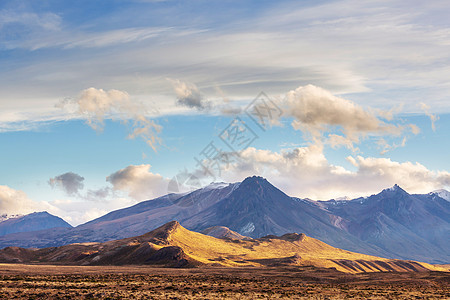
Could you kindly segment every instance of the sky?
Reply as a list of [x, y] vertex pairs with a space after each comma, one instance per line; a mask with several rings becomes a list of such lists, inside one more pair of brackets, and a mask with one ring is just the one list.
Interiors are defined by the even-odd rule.
[[426, 193], [439, 189], [450, 189], [450, 100], [450, 6], [444, 1], [161, 1], [153, 0], [64, 1], [48, 0], [40, 1], [2, 0], [0, 6], [0, 214], [22, 214], [45, 210], [77, 225], [101, 216], [107, 212], [173, 192], [186, 192], [216, 182], [237, 182], [254, 175], [263, 176], [290, 196], [322, 200], [372, 195], [397, 183], [409, 193]]

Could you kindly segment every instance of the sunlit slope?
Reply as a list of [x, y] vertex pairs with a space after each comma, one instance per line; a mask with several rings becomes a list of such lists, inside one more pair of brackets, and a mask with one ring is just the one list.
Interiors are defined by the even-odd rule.
[[27, 249], [15, 247], [10, 247], [0, 250], [0, 262], [33, 263], [71, 264], [80, 265], [128, 265], [133, 264], [162, 265], [172, 267], [215, 266], [238, 267], [252, 266], [257, 267], [308, 266], [335, 268], [340, 271], [352, 273], [361, 272], [445, 270], [444, 268], [417, 262], [387, 259], [345, 251], [328, 245], [316, 239], [300, 234], [293, 233], [284, 235], [280, 237], [270, 236], [258, 239], [243, 240], [231, 239], [220, 239], [184, 229], [177, 221], [172, 221], [148, 233], [136, 237], [102, 243], [94, 243], [74, 244], [58, 247], [39, 249]]
[[432, 265], [409, 261], [386, 259], [347, 251], [332, 247], [316, 239], [300, 234], [287, 234], [280, 237], [271, 236], [262, 239], [246, 240], [223, 240], [190, 231], [176, 224], [169, 237], [168, 243], [182, 248], [186, 254], [196, 260], [206, 264], [214, 263], [226, 266], [249, 266], [311, 265], [319, 267], [333, 267], [340, 271], [347, 272], [405, 271], [422, 271], [428, 269], [436, 270], [441, 269]]

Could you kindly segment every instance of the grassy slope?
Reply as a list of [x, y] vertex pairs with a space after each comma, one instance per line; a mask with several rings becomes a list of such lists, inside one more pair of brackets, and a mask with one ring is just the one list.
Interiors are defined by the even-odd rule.
[[246, 241], [226, 240], [219, 239], [190, 231], [177, 224], [169, 236], [168, 244], [181, 247], [187, 255], [198, 261], [207, 264], [215, 263], [220, 265], [233, 267], [238, 266], [260, 266], [280, 263], [280, 259], [290, 257], [289, 264], [312, 265], [319, 267], [333, 267], [340, 271], [354, 273], [358, 272], [391, 271], [411, 271], [413, 267], [418, 270], [445, 270], [442, 268], [424, 263], [410, 262], [387, 259], [351, 252], [332, 247], [316, 239], [305, 236], [298, 240], [291, 241], [280, 239], [263, 239]]

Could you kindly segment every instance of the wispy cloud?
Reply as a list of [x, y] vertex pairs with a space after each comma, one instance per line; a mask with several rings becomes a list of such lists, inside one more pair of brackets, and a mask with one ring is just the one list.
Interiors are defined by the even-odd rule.
[[436, 130], [435, 123], [438, 119], [439, 121], [439, 116], [436, 115], [429, 112], [430, 108], [430, 106], [422, 102], [420, 105], [421, 108], [428, 117], [430, 118], [432, 130], [434, 131]]
[[57, 35], [61, 30], [62, 18], [57, 14], [49, 12], [43, 13], [38, 13], [27, 11], [4, 9], [0, 11], [0, 38], [2, 42], [0, 44], [0, 50], [5, 49], [12, 49], [26, 47], [27, 41], [32, 40], [36, 41], [40, 39], [44, 38], [48, 35]]
[[[168, 108], [167, 112], [187, 112], [168, 103], [174, 87], [167, 83], [166, 78], [182, 78], [193, 94], [189, 97], [181, 98], [183, 103], [202, 107], [197, 98], [213, 99], [217, 86], [231, 99], [249, 99], [262, 90], [270, 94], [282, 93], [297, 86], [312, 83], [339, 95], [350, 94], [353, 101], [358, 104], [370, 102], [373, 107], [386, 110], [405, 102], [404, 112], [422, 112], [419, 105], [426, 95], [427, 104], [434, 110], [429, 113], [450, 111], [446, 96], [450, 93], [449, 86], [441, 79], [449, 77], [450, 32], [444, 22], [433, 21], [436, 14], [445, 14], [449, 8], [438, 3], [415, 3], [414, 7], [397, 0], [386, 3], [343, 0], [342, 1], [312, 4], [280, 2], [267, 10], [261, 9], [252, 17], [245, 19], [231, 19], [227, 27], [217, 27], [210, 24], [178, 22], [165, 27], [155, 26], [155, 22], [126, 23], [120, 28], [108, 26], [107, 17], [94, 20], [99, 26], [87, 27], [80, 24], [68, 27], [68, 20], [55, 12], [35, 12], [21, 9], [1, 11], [1, 32], [13, 33], [21, 28], [27, 29], [13, 34], [15, 39], [2, 37], [2, 45], [9, 48], [40, 49], [25, 59], [11, 54], [0, 72], [0, 89], [3, 93], [0, 102], [14, 103], [16, 113], [28, 105], [31, 99], [59, 99], [75, 93], [85, 86], [112, 86], [134, 93], [138, 91], [142, 97], [156, 99]], [[147, 19], [167, 18], [152, 11], [150, 7], [135, 7], [150, 15]], [[126, 20], [134, 9], [114, 13], [114, 20]], [[202, 88], [201, 92], [195, 93], [194, 85]], [[234, 113], [238, 109], [223, 109]], [[43, 105], [36, 105], [35, 112]]]
[[127, 137], [133, 139], [140, 136], [155, 152], [157, 146], [161, 141], [158, 135], [163, 128], [148, 117], [147, 107], [141, 103], [131, 100], [129, 95], [125, 92], [113, 89], [105, 92], [103, 89], [90, 88], [82, 91], [78, 97], [74, 99], [66, 99], [59, 104], [59, 107], [68, 109], [70, 111], [79, 115], [86, 120], [87, 124], [97, 131], [103, 130], [104, 120], [108, 118], [121, 120], [126, 124], [130, 124], [130, 133]]

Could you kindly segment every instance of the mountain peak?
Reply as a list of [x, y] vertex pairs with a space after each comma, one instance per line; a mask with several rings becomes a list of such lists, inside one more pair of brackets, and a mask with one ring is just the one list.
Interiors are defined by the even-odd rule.
[[167, 223], [154, 230], [143, 235], [144, 236], [151, 236], [152, 240], [153, 243], [158, 244], [167, 244], [170, 240], [171, 235], [179, 229], [183, 228], [178, 221], [171, 221]]
[[13, 233], [27, 232], [55, 228], [72, 228], [72, 226], [68, 223], [59, 217], [52, 215], [45, 211], [41, 212], [34, 212], [27, 215], [19, 216], [13, 218], [9, 218], [5, 220], [0, 220], [0, 236]]
[[171, 221], [165, 224], [158, 228], [161, 230], [170, 232], [174, 231], [179, 228], [182, 227], [179, 222], [174, 220], [175, 221]]
[[242, 183], [268, 183], [268, 181], [264, 178], [260, 176], [250, 176], [252, 177], [248, 177], [244, 179]]
[[382, 192], [396, 192], [407, 193], [406, 191], [401, 188], [398, 184], [394, 184], [392, 187], [384, 189]]
[[51, 214], [46, 211], [42, 211], [40, 212], [34, 212], [27, 215], [29, 216], [51, 216]]
[[450, 201], [450, 192], [444, 189], [438, 189], [440, 190], [436, 190], [428, 194], [433, 195], [435, 195], [444, 199], [448, 201]]

